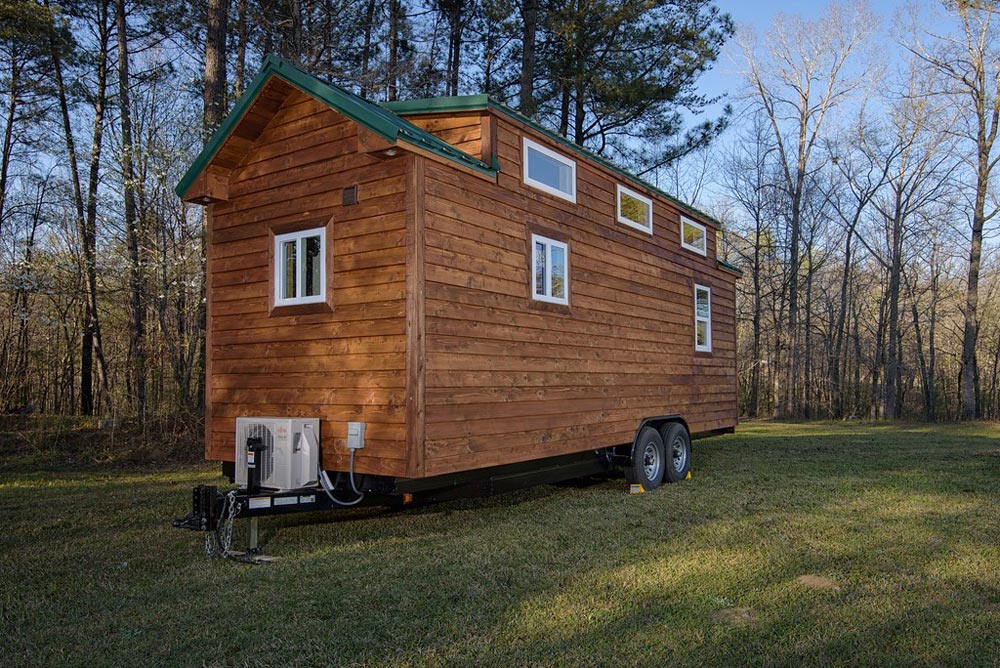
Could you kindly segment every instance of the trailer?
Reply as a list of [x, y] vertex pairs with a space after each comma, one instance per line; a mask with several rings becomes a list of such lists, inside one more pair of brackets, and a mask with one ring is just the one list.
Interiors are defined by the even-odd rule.
[[484, 95], [375, 104], [274, 57], [270, 58], [176, 187], [183, 201], [206, 206], [206, 459], [220, 461], [237, 488], [228, 494], [205, 487], [195, 489], [191, 514], [177, 525], [215, 531], [221, 519], [331, 508], [353, 503], [392, 503], [503, 491], [519, 486], [623, 469], [630, 482], [645, 489], [685, 478], [691, 466], [691, 439], [732, 431], [737, 423], [735, 283], [739, 270], [716, 257], [717, 221]]

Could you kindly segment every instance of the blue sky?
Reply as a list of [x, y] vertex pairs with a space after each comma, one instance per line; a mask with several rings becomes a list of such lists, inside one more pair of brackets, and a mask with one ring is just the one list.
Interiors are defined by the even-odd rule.
[[[796, 15], [809, 19], [814, 19], [821, 15], [830, 4], [826, 2], [814, 2], [807, 0], [769, 0], [768, 2], [731, 0], [716, 0], [715, 4], [724, 12], [730, 14], [736, 24], [738, 29], [742, 26], [751, 26], [759, 34], [767, 30], [773, 17], [779, 14]], [[739, 54], [739, 48], [734, 39], [727, 45], [723, 54], [712, 71], [704, 75], [699, 82], [699, 87], [706, 95], [717, 95], [727, 92], [732, 95], [739, 88], [738, 71], [733, 61]], [[868, 5], [871, 11], [881, 16], [882, 22], [880, 31], [888, 37], [896, 10], [904, 6], [903, 0], [869, 0]]]

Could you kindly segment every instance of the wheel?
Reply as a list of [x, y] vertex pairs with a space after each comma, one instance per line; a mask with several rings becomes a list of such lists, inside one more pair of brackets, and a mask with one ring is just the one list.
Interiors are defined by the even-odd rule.
[[665, 446], [666, 464], [664, 478], [671, 483], [684, 480], [690, 470], [691, 462], [691, 441], [686, 429], [681, 423], [668, 423], [661, 426], [660, 433]]
[[659, 432], [651, 427], [645, 427], [640, 434], [633, 452], [632, 461], [625, 471], [627, 481], [632, 484], [641, 484], [647, 490], [652, 490], [659, 486], [663, 481], [666, 465], [666, 459], [663, 441]]

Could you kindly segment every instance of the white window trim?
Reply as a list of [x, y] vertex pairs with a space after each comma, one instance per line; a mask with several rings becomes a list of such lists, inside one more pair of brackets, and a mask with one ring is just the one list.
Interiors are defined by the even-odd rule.
[[[699, 352], [712, 352], [712, 329], [711, 316], [712, 312], [711, 299], [711, 289], [707, 286], [695, 284], [694, 289], [695, 341], [695, 349]], [[708, 305], [709, 313], [708, 317], [698, 316], [698, 295], [699, 291], [705, 291], [708, 296]], [[704, 321], [706, 325], [706, 345], [699, 345], [697, 339], [697, 324]]]
[[[653, 234], [653, 203], [651, 198], [645, 196], [620, 184], [617, 184], [616, 199], [617, 221], [625, 225], [646, 232], [651, 235]], [[648, 216], [647, 225], [645, 226], [626, 217], [622, 213], [621, 201], [623, 193], [646, 204], [648, 208]]]
[[[275, 307], [326, 302], [327, 267], [326, 262], [327, 251], [325, 227], [320, 227], [277, 235], [274, 238], [274, 303]], [[320, 291], [318, 295], [289, 298], [283, 298], [284, 264], [282, 254], [282, 245], [286, 242], [296, 240], [296, 291], [298, 295], [301, 291], [304, 283], [299, 276], [300, 268], [298, 260], [304, 258], [302, 239], [319, 236], [321, 248], [320, 257]]]
[[[707, 241], [708, 239], [707, 230], [705, 226], [681, 215], [680, 220], [680, 229], [681, 245], [685, 248], [701, 255], [707, 257]], [[684, 226], [689, 225], [698, 229], [702, 232], [705, 248], [701, 248], [685, 243]]]
[[[533, 299], [540, 301], [564, 305], [569, 305], [570, 283], [570, 255], [567, 243], [559, 241], [536, 234], [531, 234], [531, 269], [530, 280]], [[565, 257], [565, 298], [560, 298], [538, 293], [535, 280], [537, 265], [537, 257], [535, 249], [536, 243], [542, 243], [546, 245], [546, 263], [544, 281], [545, 286], [551, 291], [552, 281], [551, 273], [552, 267], [551, 250], [554, 246], [562, 249]]]
[[[576, 204], [577, 181], [576, 162], [524, 136], [522, 146], [522, 160], [523, 182], [531, 187], [572, 202]], [[535, 150], [570, 168], [571, 172], [572, 193], [568, 193], [531, 178], [529, 174], [528, 161], [528, 153], [529, 149]]]

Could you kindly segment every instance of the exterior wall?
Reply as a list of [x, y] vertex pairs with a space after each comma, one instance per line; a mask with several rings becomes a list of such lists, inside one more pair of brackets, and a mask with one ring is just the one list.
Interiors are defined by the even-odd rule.
[[[320, 416], [325, 468], [347, 470], [346, 431], [348, 421], [367, 421], [366, 448], [358, 455], [357, 471], [399, 476], [406, 474], [406, 180], [410, 156], [384, 161], [357, 152], [357, 125], [297, 91], [281, 107], [230, 177], [229, 200], [211, 206], [208, 251], [208, 389], [206, 457], [218, 460], [233, 460], [236, 416]], [[273, 308], [273, 234], [327, 225], [329, 305]], [[342, 189], [357, 183], [359, 203], [344, 207]]]
[[[426, 361], [424, 475], [434, 475], [631, 442], [638, 422], [645, 416], [680, 413], [694, 434], [735, 426], [737, 420], [735, 364], [735, 278], [717, 265], [714, 230], [708, 226], [708, 258], [681, 248], [679, 208], [654, 194], [654, 236], [616, 222], [616, 182], [641, 192], [639, 188], [566, 148], [532, 133], [532, 138], [577, 162], [577, 204], [548, 195], [521, 183], [521, 125], [498, 114], [493, 130], [501, 169], [497, 186], [429, 161], [425, 173], [425, 347]], [[530, 299], [530, 236], [533, 231], [569, 241], [569, 307], [546, 304]], [[713, 352], [696, 353], [694, 341], [694, 283], [711, 287]]]
[[407, 116], [406, 120], [420, 128], [441, 138], [450, 144], [470, 155], [481, 158], [488, 163], [491, 157], [483, 155], [482, 139], [483, 135], [481, 123], [483, 117], [482, 112], [476, 112]]

